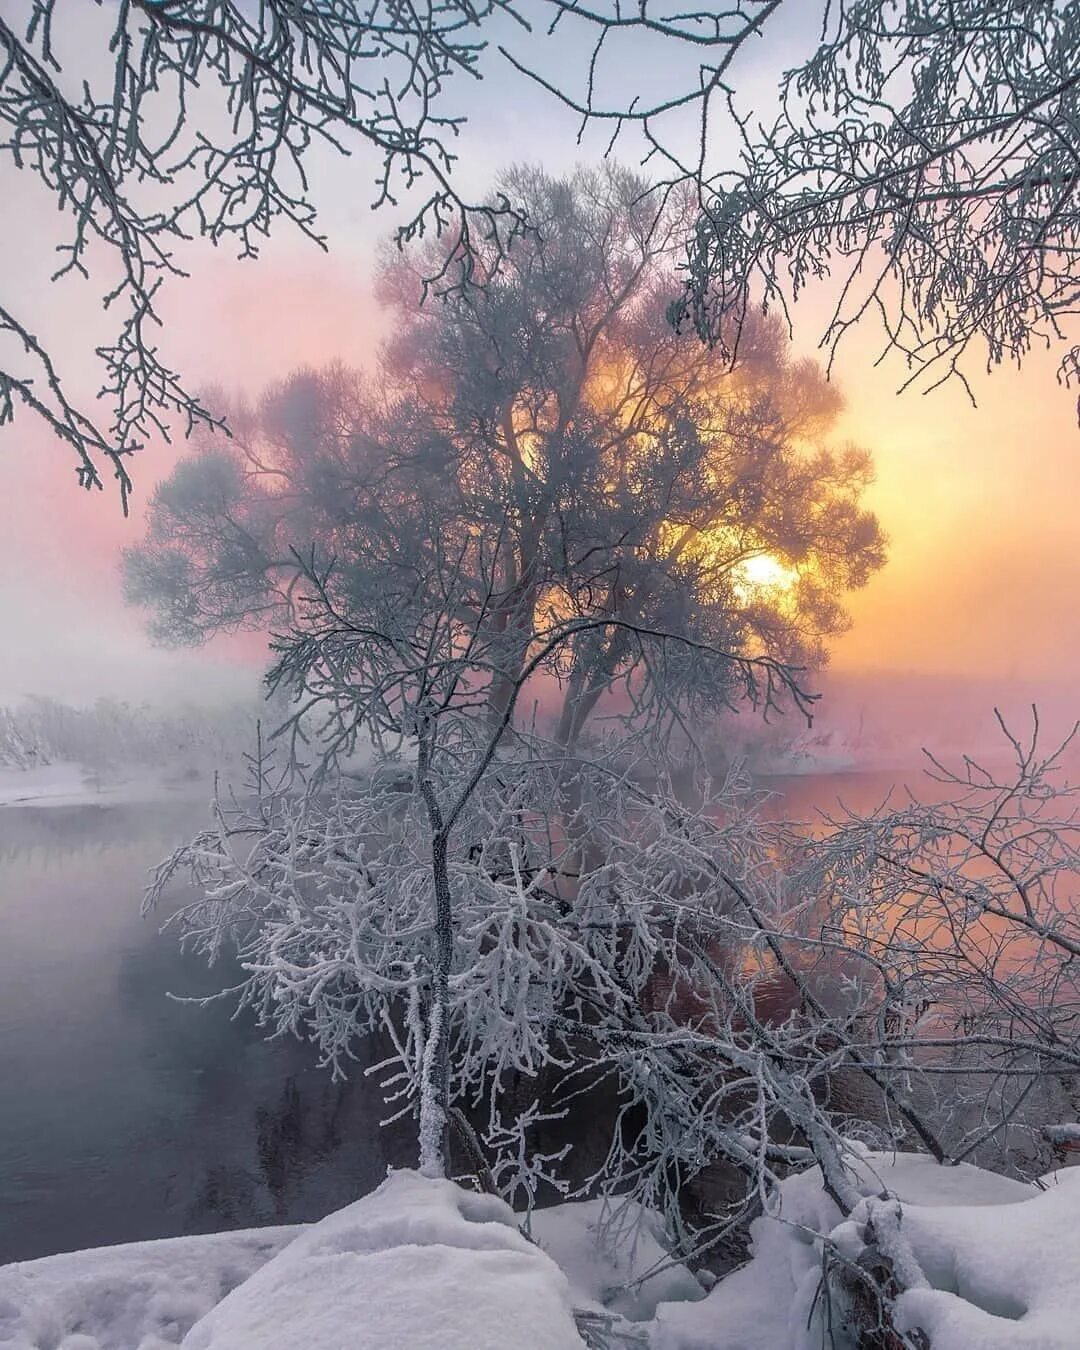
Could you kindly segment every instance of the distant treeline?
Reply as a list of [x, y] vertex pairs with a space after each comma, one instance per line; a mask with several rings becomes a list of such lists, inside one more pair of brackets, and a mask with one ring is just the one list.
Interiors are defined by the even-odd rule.
[[166, 711], [104, 698], [87, 707], [75, 707], [49, 698], [32, 697], [15, 707], [0, 707], [0, 766], [24, 769], [70, 761], [97, 770], [129, 765], [181, 768], [236, 759], [251, 746], [256, 715], [254, 708], [238, 705], [214, 709], [186, 707]]

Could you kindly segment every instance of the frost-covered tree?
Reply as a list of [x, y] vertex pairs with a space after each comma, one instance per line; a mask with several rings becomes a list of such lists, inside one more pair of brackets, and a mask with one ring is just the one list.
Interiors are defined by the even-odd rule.
[[835, 277], [837, 299], [821, 341], [832, 351], [855, 324], [869, 315], [885, 329], [884, 349], [898, 351], [909, 367], [908, 381], [929, 388], [978, 364], [1019, 363], [1033, 348], [1062, 350], [1061, 376], [1071, 382], [1080, 371], [1075, 325], [1080, 247], [1080, 6], [1046, 0], [844, 0], [825, 6], [818, 44], [783, 75], [776, 119], [756, 117], [735, 95], [725, 109], [739, 125], [739, 164], [728, 173], [697, 166], [690, 175], [700, 188], [701, 213], [690, 244], [685, 315], [707, 339], [726, 345], [732, 315], [761, 300], [782, 305], [820, 277]]
[[[651, 197], [643, 180], [610, 168], [558, 181], [539, 171], [519, 171], [503, 178], [500, 191], [524, 205], [537, 230], [503, 254], [479, 241], [468, 263], [476, 289], [452, 286], [443, 305], [419, 305], [423, 278], [439, 266], [440, 248], [389, 266], [382, 291], [400, 317], [386, 367], [418, 392], [423, 413], [454, 448], [455, 479], [467, 528], [499, 533], [503, 582], [500, 613], [511, 671], [524, 661], [528, 634], [547, 607], [677, 630], [719, 647], [809, 664], [823, 658], [822, 642], [846, 624], [839, 597], [862, 584], [884, 559], [883, 540], [875, 519], [860, 503], [872, 469], [866, 453], [828, 440], [842, 404], [813, 363], [793, 360], [776, 324], [754, 323], [734, 369], [719, 354], [672, 331], [665, 304], [677, 283], [673, 265], [688, 219], [684, 196]], [[612, 680], [631, 682], [643, 673], [618, 632], [572, 644], [559, 720], [559, 738], [572, 742]]]
[[189, 708], [164, 711], [103, 698], [86, 707], [68, 705], [46, 697], [34, 696], [13, 707], [0, 706], [0, 765], [24, 769], [63, 762], [76, 763], [97, 772], [135, 765], [163, 767], [176, 772], [212, 766], [213, 762], [238, 761], [248, 748], [256, 708], [236, 705], [224, 711]]
[[[297, 579], [312, 554], [334, 559], [338, 604], [349, 613], [344, 586], [362, 592], [371, 559], [423, 574], [434, 565], [432, 524], [442, 547], [456, 553], [481, 538], [491, 555], [472, 592], [459, 597], [474, 622], [481, 609], [499, 660], [487, 687], [491, 716], [498, 719], [537, 633], [558, 619], [617, 619], [623, 626], [589, 623], [561, 645], [541, 699], [562, 743], [574, 743], [603, 699], [648, 697], [652, 672], [629, 634], [640, 628], [679, 632], [707, 647], [806, 665], [822, 661], [824, 641], [845, 626], [842, 593], [863, 583], [884, 560], [883, 536], [861, 499], [872, 469], [866, 452], [829, 442], [840, 400], [812, 363], [792, 360], [776, 324], [748, 325], [737, 365], [669, 326], [664, 313], [685, 211], [682, 203], [658, 204], [635, 177], [610, 169], [558, 181], [534, 170], [509, 176], [499, 190], [524, 203], [538, 228], [507, 250], [478, 245], [469, 262], [478, 285], [420, 305], [423, 275], [462, 267], [438, 245], [414, 258], [390, 260], [382, 292], [399, 321], [377, 371], [368, 381], [341, 370], [300, 374], [268, 394], [255, 414], [236, 416], [236, 440], [184, 462], [154, 495], [146, 540], [126, 557], [128, 596], [152, 608], [156, 633], [167, 640], [198, 640], [223, 627], [299, 622]], [[728, 666], [717, 669], [713, 707], [731, 703]]]
[[[212, 419], [215, 413], [187, 390], [155, 338], [161, 284], [184, 275], [191, 238], [233, 246], [241, 257], [253, 256], [273, 228], [291, 228], [321, 244], [312, 149], [348, 155], [361, 148], [373, 154], [374, 204], [396, 210], [402, 240], [428, 232], [446, 234], [451, 256], [468, 256], [474, 237], [511, 236], [524, 219], [512, 202], [471, 204], [453, 185], [454, 141], [462, 122], [457, 90], [492, 69], [491, 37], [532, 45], [549, 22], [572, 27], [587, 41], [605, 34], [613, 18], [552, 0], [535, 7], [510, 0], [459, 0], [415, 6], [335, 0], [133, 0], [67, 5], [58, 0], [11, 0], [0, 17], [0, 172], [33, 174], [58, 207], [67, 227], [57, 273], [101, 277], [105, 303], [120, 313], [116, 337], [98, 350], [111, 415], [107, 425], [68, 391], [68, 380], [39, 334], [38, 317], [0, 303], [0, 423], [21, 406], [38, 414], [73, 451], [83, 485], [100, 485], [102, 469], [111, 468], [126, 503], [131, 454], [154, 433]], [[644, 24], [653, 38], [689, 30], [704, 51], [734, 51], [755, 25], [739, 8], [701, 21], [651, 18]]]
[[[685, 715], [713, 684], [712, 666], [731, 666], [750, 702], [775, 707], [782, 696], [805, 701], [790, 671], [769, 657], [743, 658], [689, 637], [618, 618], [544, 614], [530, 634], [523, 666], [506, 673], [502, 629], [488, 620], [499, 605], [499, 554], [483, 536], [463, 543], [429, 506], [426, 571], [392, 557], [366, 560], [362, 587], [339, 586], [333, 563], [303, 565], [295, 602], [305, 622], [273, 639], [278, 658], [269, 682], [292, 693], [297, 708], [285, 727], [295, 738], [281, 789], [271, 789], [262, 759], [256, 764], [255, 806], [218, 811], [219, 828], [180, 852], [161, 872], [159, 886], [185, 862], [208, 893], [182, 920], [212, 956], [228, 938], [269, 982], [251, 981], [243, 997], [283, 1026], [311, 1033], [334, 1064], [354, 1052], [357, 1037], [382, 1029], [394, 1036], [408, 1104], [418, 1111], [421, 1165], [432, 1172], [443, 1167], [449, 1107], [461, 1096], [488, 1097], [495, 1134], [499, 1091], [506, 1071], [531, 1074], [557, 1060], [558, 1017], [584, 1018], [613, 999], [629, 1009], [652, 969], [621, 916], [625, 907], [608, 875], [620, 846], [609, 830], [642, 830], [626, 803], [649, 800], [635, 785], [635, 759], [673, 715]], [[562, 652], [588, 631], [625, 631], [657, 678], [617, 716], [620, 734], [585, 760], [535, 730], [535, 716], [518, 707], [536, 675], [556, 671]], [[338, 772], [361, 738], [375, 747], [377, 770], [359, 781]], [[303, 775], [295, 740], [314, 742], [316, 771]], [[493, 716], [488, 692], [493, 679], [507, 680], [511, 691]], [[276, 984], [285, 969], [300, 1002], [295, 1005]], [[636, 905], [627, 898], [625, 910], [632, 927]]]

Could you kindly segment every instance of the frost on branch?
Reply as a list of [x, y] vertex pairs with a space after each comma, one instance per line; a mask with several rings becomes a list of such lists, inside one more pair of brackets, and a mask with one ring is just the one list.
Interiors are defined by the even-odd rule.
[[[867, 818], [845, 817], [815, 839], [764, 819], [743, 780], [716, 784], [691, 807], [660, 781], [649, 790], [609, 765], [574, 763], [574, 795], [566, 794], [567, 761], [524, 752], [499, 756], [462, 808], [446, 856], [454, 922], [446, 1007], [447, 1102], [473, 1121], [497, 1183], [527, 1205], [550, 1187], [613, 1194], [658, 1210], [684, 1251], [737, 1245], [755, 1213], [773, 1213], [782, 1179], [816, 1161], [827, 1194], [885, 1263], [866, 1287], [894, 1292], [872, 1304], [885, 1319], [900, 1291], [914, 1286], [898, 1210], [864, 1205], [851, 1167], [852, 1137], [924, 1149], [946, 1163], [971, 1156], [1012, 1170], [1047, 1159], [1037, 1124], [1049, 1092], [1070, 1090], [1078, 1064], [1073, 950], [1079, 936], [1062, 884], [1077, 871], [1070, 788], [1054, 784], [1055, 755], [1041, 756], [1036, 740], [1020, 745], [1013, 773], [933, 770], [950, 797], [929, 807], [912, 801]], [[425, 1155], [435, 1171], [444, 1133], [428, 1050], [438, 954], [428, 809], [413, 777], [380, 775], [275, 791], [262, 773], [263, 792], [251, 802], [220, 803], [217, 825], [192, 842], [169, 865], [191, 867], [204, 895], [175, 918], [185, 938], [209, 954], [235, 946], [246, 974], [237, 994], [268, 1030], [309, 1037], [335, 1072], [370, 1058], [370, 1037], [393, 1047], [377, 1068], [393, 1113], [419, 1111]], [[577, 1105], [599, 1083], [610, 1108], [587, 1127], [606, 1131], [606, 1157], [582, 1176], [572, 1146], [587, 1124]], [[687, 1197], [704, 1186], [711, 1198], [705, 1213], [688, 1211]], [[834, 1296], [852, 1297], [841, 1261]]]

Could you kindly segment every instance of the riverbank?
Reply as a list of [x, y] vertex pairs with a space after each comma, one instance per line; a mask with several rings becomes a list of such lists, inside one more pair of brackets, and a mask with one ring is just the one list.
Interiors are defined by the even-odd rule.
[[0, 766], [0, 809], [22, 807], [121, 806], [171, 802], [194, 802], [211, 795], [212, 786], [206, 777], [194, 771], [181, 775], [171, 775], [158, 769], [126, 770], [107, 773], [93, 771], [73, 762], [63, 762], [27, 768]]

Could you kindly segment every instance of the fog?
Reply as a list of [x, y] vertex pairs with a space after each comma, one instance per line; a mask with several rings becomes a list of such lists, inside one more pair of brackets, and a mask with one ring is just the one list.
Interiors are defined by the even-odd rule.
[[[1021, 377], [1005, 371], [984, 387], [987, 406], [968, 409], [947, 389], [928, 399], [894, 398], [883, 379], [849, 383], [846, 425], [874, 454], [878, 477], [870, 498], [889, 536], [888, 563], [863, 590], [847, 597], [853, 626], [832, 645], [830, 671], [810, 682], [826, 694], [818, 715], [823, 726], [867, 726], [904, 744], [956, 743], [957, 728], [969, 728], [981, 743], [995, 705], [1018, 711], [1038, 702], [1054, 726], [1070, 721], [1074, 679], [1080, 666], [1080, 559], [1074, 545], [1073, 503], [1080, 495], [1080, 474], [1072, 400], [1036, 367]], [[65, 450], [27, 419], [0, 432], [5, 477], [0, 538], [0, 705], [37, 693], [83, 705], [102, 697], [156, 703], [213, 703], [255, 696], [265, 660], [264, 638], [254, 633], [218, 638], [200, 650], [163, 650], [148, 641], [141, 616], [123, 603], [119, 571], [120, 549], [141, 537], [144, 501], [184, 448], [156, 446], [137, 459], [131, 518], [123, 519], [115, 494], [79, 491]], [[382, 321], [365, 291], [330, 286], [330, 261], [294, 273], [284, 264], [224, 271], [233, 288], [217, 287], [230, 302], [218, 312], [213, 356], [204, 350], [198, 377], [220, 374], [229, 388], [253, 396], [270, 380], [303, 363], [341, 357], [362, 365]], [[197, 326], [202, 285], [194, 280], [183, 288]], [[306, 324], [290, 321], [296, 313], [319, 315]], [[282, 311], [273, 296], [295, 297]]]
[[[893, 720], [905, 741], [957, 726], [951, 709], [991, 709], [997, 702], [1062, 704], [1080, 666], [1080, 553], [1075, 547], [1074, 503], [1080, 498], [1080, 468], [1073, 394], [1056, 386], [1052, 362], [1033, 358], [1021, 374], [1007, 368], [973, 382], [977, 408], [958, 384], [925, 395], [894, 395], [906, 372], [897, 359], [874, 367], [878, 336], [867, 323], [842, 347], [833, 373], [848, 402], [841, 432], [873, 453], [878, 478], [869, 500], [889, 536], [889, 562], [862, 591], [849, 596], [852, 630], [832, 645], [830, 703], [851, 692], [851, 717], [864, 705], [875, 723]], [[119, 550], [140, 537], [145, 501], [184, 451], [182, 442], [151, 444], [134, 459], [132, 517], [123, 520], [115, 490], [87, 494], [76, 489], [72, 455], [28, 415], [0, 430], [0, 621], [0, 704], [37, 693], [86, 704], [101, 696], [151, 702], [230, 700], [254, 691], [263, 662], [261, 642], [252, 636], [217, 640], [201, 652], [166, 652], [148, 643], [139, 617], [123, 605], [118, 574]], [[282, 229], [268, 241], [259, 260], [238, 262], [225, 251], [195, 244], [184, 258], [193, 274], [166, 287], [161, 308], [166, 356], [194, 388], [216, 387], [249, 398], [300, 365], [369, 364], [386, 334], [386, 320], [371, 295], [373, 271], [395, 213], [370, 211], [373, 160], [362, 154], [347, 161], [320, 149], [311, 162], [330, 252]], [[5, 230], [5, 286], [16, 308], [29, 310], [78, 394], [92, 395], [98, 374], [89, 352], [110, 330], [100, 310], [100, 279], [47, 282], [53, 259], [43, 241], [61, 241], [55, 208], [28, 174], [11, 174], [0, 206]], [[482, 90], [457, 95], [472, 117], [459, 143], [464, 189], [482, 195], [499, 169], [533, 151], [532, 129], [543, 115], [545, 168], [563, 172], [582, 158], [598, 158], [605, 144], [601, 127], [576, 144], [577, 119], [495, 63]], [[744, 58], [742, 89], [763, 99], [769, 74], [811, 27], [816, 8], [807, 5], [800, 24], [786, 25]], [[810, 355], [833, 293], [825, 285], [796, 310], [795, 343]], [[673, 73], [642, 58], [635, 75], [655, 81]], [[577, 59], [558, 38], [543, 51], [548, 62]], [[79, 22], [103, 22], [88, 11]]]
[[533, 0], [367, 8], [344, 0], [0, 1], [0, 283], [0, 1161], [0, 1331], [22, 1347], [500, 1344], [579, 1346], [1007, 1346], [1017, 1335], [1067, 1350], [1077, 1321], [1080, 1130], [1080, 548], [1080, 344], [1056, 367], [1077, 286], [1080, 183], [1060, 165], [1080, 158], [1080, 6], [1027, 5], [1012, 24], [987, 5], [748, 1], [687, 13]]

